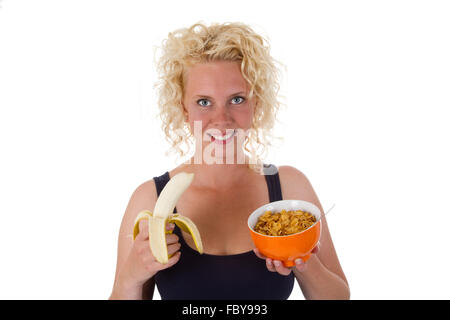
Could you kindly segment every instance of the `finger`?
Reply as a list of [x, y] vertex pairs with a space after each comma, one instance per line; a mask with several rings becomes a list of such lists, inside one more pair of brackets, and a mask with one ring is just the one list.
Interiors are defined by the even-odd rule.
[[167, 264], [163, 265], [163, 268], [161, 269], [165, 269], [170, 267], [177, 263], [179, 260], [181, 255], [181, 251], [179, 251], [170, 258], [169, 259]]
[[269, 258], [267, 258], [266, 261], [266, 266], [268, 270], [272, 272], [276, 272], [275, 266], [273, 264], [273, 260]]
[[274, 260], [273, 263], [275, 267], [275, 269], [279, 274], [284, 275], [286, 276], [290, 274], [291, 270], [291, 269], [284, 266], [282, 262], [278, 260]]
[[253, 249], [254, 252], [256, 256], [262, 259], [266, 259], [267, 257], [262, 254], [261, 253], [256, 247], [255, 249]]
[[149, 236], [148, 235], [148, 220], [146, 219], [141, 219], [139, 222], [139, 232], [136, 238], [138, 238], [142, 240], [148, 240]]
[[178, 251], [179, 251], [179, 250], [181, 246], [182, 245], [178, 242], [167, 246], [167, 251], [169, 256], [173, 254]]
[[304, 261], [300, 258], [298, 259], [296, 259], [295, 262], [296, 266], [295, 264], [296, 271], [297, 270], [300, 272], [302, 272], [306, 270], [306, 265]]
[[147, 232], [148, 234], [148, 219], [144, 218], [139, 221], [139, 232], [142, 233]]
[[174, 229], [175, 225], [174, 223], [169, 223], [166, 225], [166, 229], [167, 231], [172, 230]]
[[[135, 241], [134, 243], [134, 247], [135, 245], [138, 254], [141, 255], [148, 257], [153, 257], [153, 255], [148, 240], [144, 240], [140, 239], [140, 241]], [[138, 238], [135, 239], [138, 240]]]
[[175, 234], [167, 234], [166, 237], [166, 241], [167, 245], [173, 244], [179, 242], [179, 237]]

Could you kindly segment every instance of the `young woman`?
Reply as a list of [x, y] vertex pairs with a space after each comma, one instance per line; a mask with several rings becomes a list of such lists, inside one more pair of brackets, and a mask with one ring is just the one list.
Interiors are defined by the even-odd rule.
[[[323, 213], [323, 209], [309, 181], [302, 172], [291, 166], [264, 165], [257, 151], [270, 145], [269, 138], [280, 104], [277, 99], [278, 87], [277, 69], [265, 40], [242, 22], [208, 25], [198, 24], [170, 33], [163, 46], [163, 54], [159, 62], [159, 71], [161, 78], [159, 96], [160, 115], [163, 122], [163, 129], [173, 149], [184, 155], [181, 145], [194, 144], [195, 154], [189, 161], [138, 186], [132, 195], [122, 221], [119, 238], [116, 275], [110, 299], [152, 299], [155, 283], [163, 299], [288, 299], [296, 279], [306, 299], [349, 299], [349, 287], [335, 251], [325, 218], [322, 218], [322, 234], [319, 246], [315, 248], [312, 256], [306, 263], [298, 259], [295, 267], [287, 268], [280, 262], [265, 257], [255, 249], [247, 227], [247, 216], [257, 208], [269, 202], [285, 199], [301, 199], [315, 204]], [[142, 210], [152, 210], [160, 192], [169, 179], [180, 172], [194, 173], [194, 180], [178, 201], [175, 210], [190, 218], [199, 229], [204, 247], [204, 254], [198, 254], [191, 236], [172, 224], [174, 233], [166, 236], [169, 254], [174, 254], [164, 266], [156, 261], [149, 248], [147, 221], [142, 219], [139, 226], [140, 233], [134, 242], [129, 237], [137, 214]]]

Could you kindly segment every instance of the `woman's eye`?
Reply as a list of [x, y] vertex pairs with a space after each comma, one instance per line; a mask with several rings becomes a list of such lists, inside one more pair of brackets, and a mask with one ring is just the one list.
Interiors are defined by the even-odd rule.
[[236, 102], [236, 104], [239, 104], [244, 102], [246, 100], [242, 97], [238, 96], [239, 97], [235, 97], [231, 100], [234, 102]]
[[[211, 105], [210, 101], [206, 99], [199, 99], [198, 101], [197, 99], [197, 104], [198, 104], [203, 107], [206, 107]], [[232, 103], [235, 104], [242, 104], [245, 100], [245, 98], [238, 96], [233, 98], [232, 99]]]
[[[201, 99], [196, 102], [201, 106], [204, 107], [208, 106], [208, 104], [205, 104], [210, 102], [206, 99]], [[205, 102], [207, 103], [202, 103]]]

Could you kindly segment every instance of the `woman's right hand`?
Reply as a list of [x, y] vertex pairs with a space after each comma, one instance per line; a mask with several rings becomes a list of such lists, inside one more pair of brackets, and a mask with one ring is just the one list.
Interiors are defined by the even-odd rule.
[[[139, 223], [139, 233], [136, 237], [128, 257], [125, 262], [120, 271], [119, 277], [124, 285], [128, 287], [139, 286], [143, 285], [147, 280], [155, 275], [159, 271], [170, 267], [178, 262], [181, 254], [179, 250], [181, 246], [179, 242], [179, 237], [175, 234], [166, 234], [166, 240], [169, 259], [167, 264], [162, 264], [156, 260], [151, 251], [149, 244], [148, 219], [142, 219]], [[173, 230], [175, 224], [169, 223], [166, 227], [167, 230]]]

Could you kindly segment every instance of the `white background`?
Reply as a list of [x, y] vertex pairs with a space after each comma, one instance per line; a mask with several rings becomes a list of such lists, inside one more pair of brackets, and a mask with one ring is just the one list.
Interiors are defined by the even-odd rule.
[[[445, 1], [161, 1], [156, 5], [154, 1], [42, 1], [2, 0], [0, 8], [0, 299], [107, 299], [111, 291], [115, 271], [117, 239], [121, 219], [131, 194], [138, 185], [175, 167], [179, 162], [164, 155], [168, 147], [163, 138], [159, 122], [155, 120], [156, 96], [152, 86], [156, 78], [152, 52], [171, 31], [201, 21], [205, 23], [235, 21], [247, 23], [270, 41], [274, 57], [286, 65], [281, 87], [288, 107], [280, 113], [277, 133], [284, 137], [284, 143], [273, 149], [267, 163], [294, 166], [306, 174], [312, 183], [325, 210], [335, 204], [328, 217], [330, 229], [339, 258], [350, 285], [352, 299], [448, 299], [450, 261], [447, 246], [450, 241], [448, 200], [450, 171], [448, 115], [446, 111], [450, 106], [450, 4]], [[290, 299], [304, 299], [297, 284]]]

